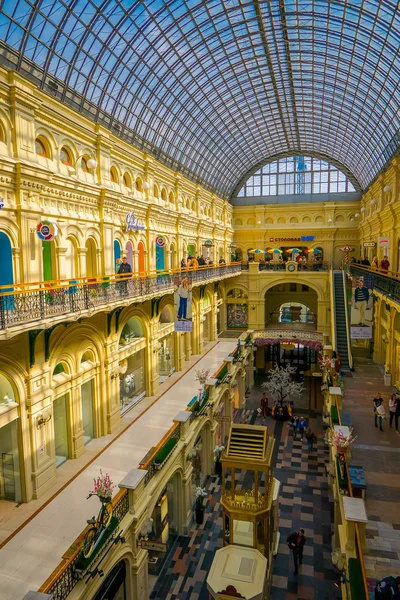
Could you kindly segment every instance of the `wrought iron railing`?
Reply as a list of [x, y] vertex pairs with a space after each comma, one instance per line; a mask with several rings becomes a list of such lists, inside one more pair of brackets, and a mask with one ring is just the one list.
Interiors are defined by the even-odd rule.
[[147, 454], [139, 465], [139, 468], [147, 471], [144, 481], [145, 487], [154, 476], [164, 465], [173, 453], [180, 438], [180, 424], [176, 422], [170, 429], [155, 448], [151, 452]]
[[[301, 262], [297, 264], [297, 269], [299, 272], [303, 271], [314, 272], [325, 271], [329, 271], [330, 267], [330, 262], [321, 262], [303, 263]], [[269, 271], [273, 272], [286, 270], [286, 265], [284, 262], [280, 263], [270, 262], [258, 262], [259, 271]]]
[[[42, 282], [17, 285], [0, 286], [0, 330], [27, 323], [31, 323], [52, 317], [74, 315], [108, 306], [113, 303], [122, 302], [130, 299], [143, 298], [172, 292], [174, 275], [183, 272], [171, 270], [145, 276], [129, 275], [125, 277], [115, 275], [103, 277], [49, 282]], [[241, 264], [233, 264], [185, 270], [191, 277], [194, 284], [198, 284], [214, 278], [221, 278], [241, 272]]]
[[370, 267], [356, 264], [350, 264], [345, 267], [347, 272], [354, 276], [362, 277], [367, 275], [373, 277], [374, 288], [386, 296], [391, 298], [397, 302], [400, 302], [400, 272], [390, 271], [386, 273], [378, 270], [374, 270]]
[[[82, 542], [87, 528], [85, 529], [70, 547], [71, 554], [68, 558], [64, 558], [38, 591], [43, 593], [50, 594], [54, 600], [66, 600], [66, 599], [80, 580], [82, 578], [77, 575], [75, 566], [80, 554]], [[129, 501], [128, 490], [121, 490], [113, 499], [113, 515], [117, 517], [121, 523], [123, 518], [129, 511]]]

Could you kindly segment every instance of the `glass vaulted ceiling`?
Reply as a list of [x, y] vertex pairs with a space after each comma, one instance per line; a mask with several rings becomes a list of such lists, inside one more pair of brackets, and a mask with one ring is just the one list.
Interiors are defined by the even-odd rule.
[[298, 152], [331, 158], [355, 176], [361, 187], [365, 187], [382, 167], [399, 129], [400, 82], [400, 10], [396, 1], [386, 0], [228, 0], [169, 0], [163, 1], [101, 0], [4, 0], [0, 4], [0, 22], [1, 54], [3, 63], [33, 78], [41, 87], [114, 129], [120, 134], [224, 197], [228, 197], [253, 166], [271, 157]]

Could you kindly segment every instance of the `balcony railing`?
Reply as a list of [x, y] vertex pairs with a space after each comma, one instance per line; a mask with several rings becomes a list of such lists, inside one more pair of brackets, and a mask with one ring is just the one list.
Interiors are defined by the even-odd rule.
[[352, 275], [358, 277], [362, 277], [367, 275], [373, 277], [374, 285], [376, 289], [397, 302], [400, 302], [400, 272], [392, 271], [385, 272], [380, 269], [379, 270], [375, 270], [367, 266], [356, 264], [345, 265], [346, 271]]
[[[301, 272], [302, 271], [312, 272], [329, 271], [330, 267], [330, 262], [319, 262], [305, 263], [299, 262], [301, 263], [297, 263], [297, 271]], [[264, 262], [259, 262], [259, 271], [275, 272], [278, 271], [286, 271], [286, 263]]]
[[192, 279], [193, 285], [199, 284], [208, 280], [224, 278], [241, 272], [241, 263], [232, 263], [227, 265], [220, 265], [201, 267], [197, 269], [167, 270], [148, 274], [144, 276], [131, 274], [123, 276], [114, 274], [109, 276], [45, 282], [41, 282], [0, 286], [0, 330], [57, 316], [79, 315], [85, 311], [90, 311], [107, 307], [111, 304], [133, 299], [150, 297], [173, 292], [174, 275], [181, 273], [187, 273]]

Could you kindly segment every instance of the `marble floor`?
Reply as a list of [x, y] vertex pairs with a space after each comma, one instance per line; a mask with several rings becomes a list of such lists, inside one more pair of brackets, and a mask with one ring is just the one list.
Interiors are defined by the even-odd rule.
[[17, 527], [12, 538], [0, 549], [0, 600], [21, 600], [28, 590], [37, 590], [59, 563], [62, 555], [86, 526], [86, 520], [97, 507], [95, 498], [85, 501], [88, 492], [92, 487], [94, 478], [101, 470], [109, 472], [115, 484], [119, 482], [131, 468], [137, 468], [140, 461], [150, 448], [156, 445], [170, 427], [177, 412], [184, 409], [193, 396], [198, 386], [195, 377], [195, 371], [199, 368], [209, 369], [213, 373], [219, 368], [225, 358], [236, 346], [236, 340], [220, 341], [206, 350], [205, 354], [194, 362], [187, 372], [178, 374], [174, 384], [148, 406], [137, 419], [136, 412], [132, 411], [131, 420], [112, 442], [99, 449], [99, 440], [94, 440], [86, 447], [90, 451], [91, 444], [98, 450], [92, 450], [92, 460], [69, 481], [67, 481], [58, 493], [46, 500], [45, 504], [32, 514], [27, 522]]
[[[279, 505], [280, 509], [279, 530], [282, 537], [277, 556], [274, 560], [271, 600], [335, 600], [341, 597], [334, 583], [338, 576], [332, 569], [331, 558], [331, 503], [325, 471], [325, 461], [329, 458], [323, 440], [323, 434], [320, 420], [311, 419], [310, 423], [319, 438], [313, 453], [308, 454], [306, 441], [294, 440], [292, 431], [286, 423], [278, 423], [269, 418], [262, 420], [254, 408], [258, 406], [260, 392], [256, 389], [247, 401], [248, 409], [237, 411], [235, 422], [267, 425], [271, 434], [275, 436], [274, 476], [281, 482]], [[215, 550], [222, 547], [222, 512], [220, 504], [221, 482], [220, 477], [215, 476], [207, 478], [206, 485], [208, 493], [205, 521], [201, 526], [193, 525], [189, 535], [178, 537], [172, 547], [149, 598], [156, 600], [208, 600], [206, 581]], [[301, 527], [305, 529], [307, 540], [303, 563], [298, 576], [294, 575], [293, 561], [286, 543], [287, 535]]]

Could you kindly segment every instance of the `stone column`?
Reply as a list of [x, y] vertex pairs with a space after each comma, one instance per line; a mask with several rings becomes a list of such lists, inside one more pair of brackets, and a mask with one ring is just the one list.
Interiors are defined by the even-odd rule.
[[87, 252], [87, 248], [83, 247], [85, 248], [78, 248], [78, 263], [79, 269], [78, 278], [82, 277], [82, 278], [87, 276], [86, 259]]

